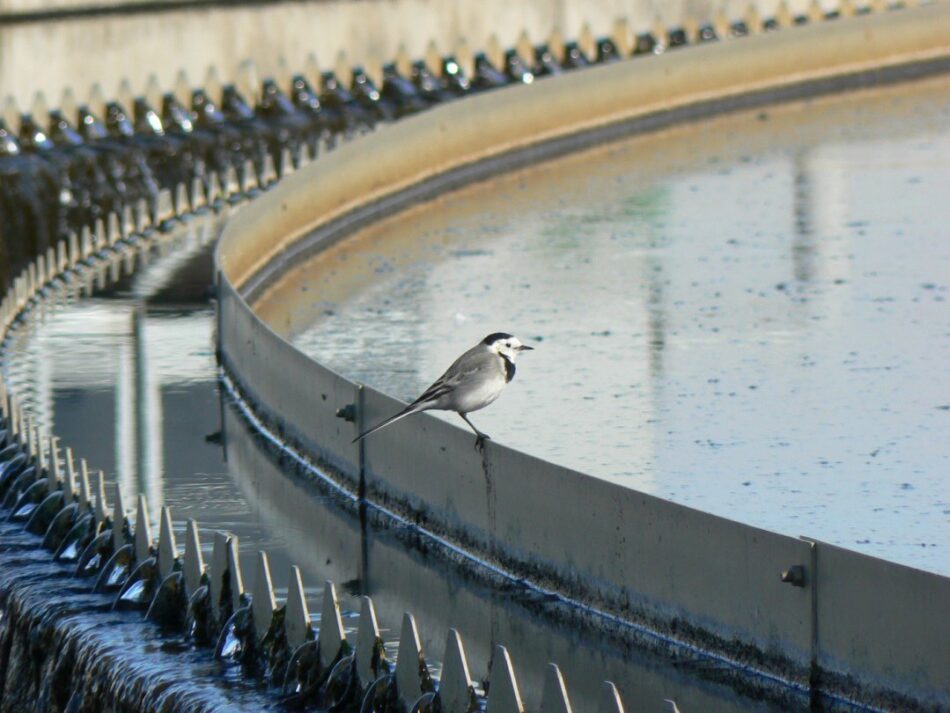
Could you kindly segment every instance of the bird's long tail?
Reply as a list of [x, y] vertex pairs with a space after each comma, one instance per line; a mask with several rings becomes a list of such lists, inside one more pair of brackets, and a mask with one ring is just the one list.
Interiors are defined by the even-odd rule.
[[353, 439], [352, 443], [356, 443], [365, 437], [403, 418], [419, 411], [425, 410], [422, 404], [414, 403], [392, 416], [362, 433]]

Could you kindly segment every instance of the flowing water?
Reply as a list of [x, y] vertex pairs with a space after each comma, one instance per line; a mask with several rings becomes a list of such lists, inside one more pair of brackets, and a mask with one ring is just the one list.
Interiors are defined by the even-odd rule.
[[805, 535], [943, 574], [950, 574], [950, 312], [950, 201], [950, 80], [946, 78], [771, 108], [626, 140], [473, 185], [377, 224], [298, 267], [257, 308], [302, 349], [341, 373], [408, 400], [422, 391], [462, 351], [493, 331], [510, 331], [537, 348], [519, 360], [517, 377], [496, 405], [472, 416], [475, 424], [501, 442], [546, 459], [714, 513], [792, 535]]
[[91, 593], [91, 580], [73, 577], [74, 565], [53, 563], [49, 552], [39, 548], [40, 537], [23, 532], [22, 523], [0, 523], [0, 581], [3, 587], [0, 639], [3, 643], [1, 710], [13, 713], [26, 710], [65, 710], [70, 701], [79, 710], [114, 710], [196, 712], [202, 711], [277, 710], [276, 699], [257, 685], [222, 667], [207, 649], [196, 648], [186, 638], [163, 636], [153, 624], [144, 622], [142, 612], [111, 610], [115, 595]]

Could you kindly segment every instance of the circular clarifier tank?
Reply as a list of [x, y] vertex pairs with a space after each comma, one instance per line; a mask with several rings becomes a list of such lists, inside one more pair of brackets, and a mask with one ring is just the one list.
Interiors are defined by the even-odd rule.
[[791, 535], [805, 535], [944, 574], [950, 573], [950, 297], [950, 200], [950, 80], [944, 78], [741, 113], [602, 146], [467, 187], [379, 222], [296, 267], [254, 305], [257, 311], [311, 356], [341, 373], [408, 400], [419, 394], [456, 356], [490, 332], [510, 331], [537, 349], [519, 359], [517, 377], [498, 402], [471, 419], [496, 440], [548, 460], [707, 511]]

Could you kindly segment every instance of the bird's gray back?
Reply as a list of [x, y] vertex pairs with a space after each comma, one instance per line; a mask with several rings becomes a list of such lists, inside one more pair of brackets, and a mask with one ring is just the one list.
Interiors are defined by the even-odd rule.
[[495, 400], [506, 382], [502, 359], [483, 345], [479, 344], [462, 354], [426, 392], [420, 400], [430, 403], [433, 408], [465, 411], [476, 410]]
[[478, 344], [465, 352], [446, 370], [445, 375], [457, 372], [465, 372], [483, 369], [496, 365], [500, 358], [482, 344]]

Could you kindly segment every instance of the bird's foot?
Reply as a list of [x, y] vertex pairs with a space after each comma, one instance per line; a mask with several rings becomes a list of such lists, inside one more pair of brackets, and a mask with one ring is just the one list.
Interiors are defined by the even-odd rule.
[[475, 443], [475, 450], [480, 452], [484, 450], [485, 444], [486, 441], [491, 440], [490, 436], [482, 433], [479, 433], [476, 438]]

